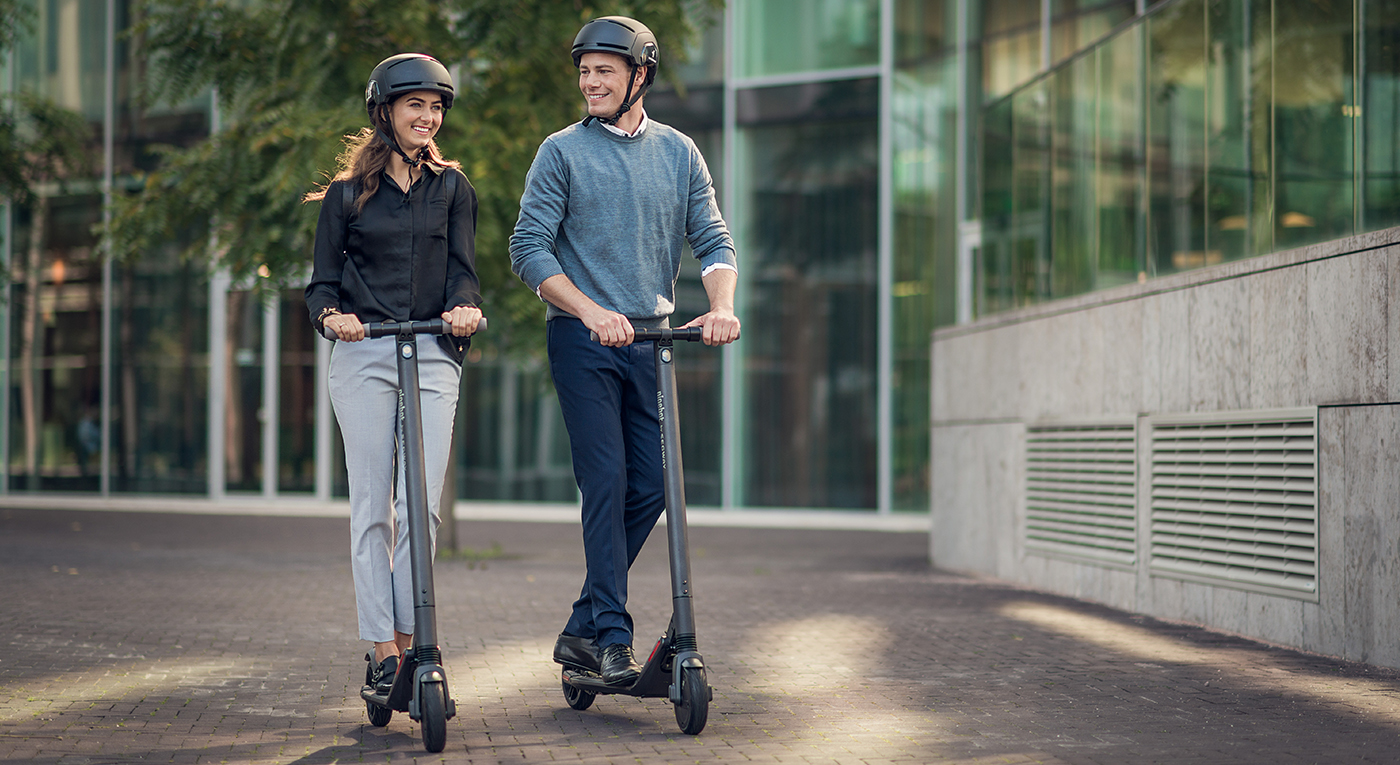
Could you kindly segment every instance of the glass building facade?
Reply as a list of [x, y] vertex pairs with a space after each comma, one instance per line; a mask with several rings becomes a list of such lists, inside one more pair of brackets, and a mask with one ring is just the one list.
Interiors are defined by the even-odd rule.
[[[942, 231], [935, 205], [948, 202], [946, 160], [929, 137], [946, 135], [950, 113], [943, 4], [905, 0], [737, 0], [716, 16], [679, 71], [683, 88], [660, 87], [647, 98], [650, 115], [686, 131], [704, 151], [740, 251], [742, 342], [721, 350], [688, 351], [679, 366], [688, 498], [697, 506], [927, 511], [928, 334], [933, 325], [933, 238]], [[137, 6], [125, 0], [57, 0], [37, 4], [38, 23], [5, 63], [5, 88], [34, 92], [87, 118], [99, 169], [90, 177], [44, 187], [38, 205], [6, 205], [3, 249], [10, 268], [3, 318], [5, 416], [0, 422], [4, 492], [321, 499], [345, 496], [341, 446], [323, 385], [331, 344], [312, 336], [297, 289], [270, 301], [205, 264], [181, 261], [178, 241], [129, 263], [109, 257], [100, 234], [106, 203], [154, 165], [156, 145], [192, 145], [219, 128], [216, 106], [208, 93], [159, 110], [140, 106], [134, 97], [143, 55], [125, 34]], [[465, 370], [454, 478], [460, 500], [576, 502], [565, 432], [544, 365], [480, 342]], [[708, 307], [698, 274], [688, 266], [678, 292], [678, 314], [697, 315]]]
[[[692, 504], [728, 508], [797, 508], [927, 512], [929, 499], [930, 331], [1024, 306], [1400, 223], [1400, 156], [1395, 135], [1400, 97], [1400, 9], [1361, 0], [731, 0], [677, 68], [683, 87], [660, 86], [646, 98], [649, 114], [692, 135], [707, 158], [740, 254], [740, 343], [682, 354], [680, 368], [687, 492]], [[142, 59], [125, 34], [133, 7], [127, 0], [38, 2], [38, 24], [5, 61], [5, 88], [31, 90], [87, 118], [100, 168], [89, 177], [44, 186], [37, 205], [5, 205], [1, 233], [8, 266], [0, 340], [6, 402], [0, 424], [2, 491], [331, 499], [346, 493], [339, 439], [323, 386], [331, 345], [311, 335], [297, 289], [269, 302], [204, 265], [181, 261], [178, 241], [128, 264], [109, 258], [99, 234], [106, 200], [154, 165], [156, 145], [191, 145], [218, 127], [209, 95], [157, 109], [138, 107], [133, 97]], [[454, 476], [461, 500], [575, 502], [566, 437], [545, 366], [481, 342], [467, 361]], [[678, 315], [698, 315], [708, 302], [691, 263], [678, 289]]]

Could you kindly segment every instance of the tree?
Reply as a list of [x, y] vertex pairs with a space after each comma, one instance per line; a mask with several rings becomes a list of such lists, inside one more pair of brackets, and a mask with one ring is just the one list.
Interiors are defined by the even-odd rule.
[[272, 285], [299, 285], [307, 274], [317, 208], [300, 202], [303, 195], [333, 172], [341, 137], [367, 125], [362, 93], [368, 73], [383, 57], [405, 51], [429, 52], [457, 71], [459, 95], [437, 139], [446, 156], [460, 160], [479, 195], [478, 264], [494, 337], [523, 332], [534, 338], [542, 325], [539, 300], [510, 273], [507, 242], [516, 218], [525, 174], [542, 138], [583, 115], [568, 50], [578, 29], [590, 17], [612, 14], [634, 15], [645, 20], [663, 42], [663, 67], [682, 59], [686, 41], [695, 34], [699, 14], [715, 9], [721, 0], [658, 0], [633, 3], [572, 0], [271, 0], [242, 3], [223, 0], [157, 0], [143, 6], [132, 34], [150, 62], [147, 99], [173, 101], [212, 87], [216, 90], [222, 125], [209, 139], [186, 149], [166, 149], [159, 169], [143, 179], [141, 191], [117, 201], [110, 234], [118, 257], [133, 258], [192, 226], [211, 225], [217, 236], [192, 242], [184, 255], [204, 259], [243, 279], [263, 270]]

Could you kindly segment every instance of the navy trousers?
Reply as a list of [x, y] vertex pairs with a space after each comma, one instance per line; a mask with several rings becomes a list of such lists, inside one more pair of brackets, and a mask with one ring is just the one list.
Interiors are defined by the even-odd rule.
[[589, 330], [578, 319], [559, 317], [547, 322], [547, 344], [551, 370], [570, 441], [574, 474], [582, 496], [582, 528], [587, 566], [584, 586], [563, 632], [593, 640], [600, 650], [608, 645], [632, 643], [633, 621], [626, 610], [628, 571], [665, 507], [653, 343], [638, 343], [622, 348], [605, 347], [589, 339]]

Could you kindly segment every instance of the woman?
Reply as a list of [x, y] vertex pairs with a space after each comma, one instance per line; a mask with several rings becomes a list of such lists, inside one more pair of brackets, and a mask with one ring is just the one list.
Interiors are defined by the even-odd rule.
[[322, 202], [315, 241], [313, 274], [304, 294], [315, 330], [332, 329], [338, 338], [330, 363], [329, 390], [344, 440], [350, 493], [352, 562], [360, 638], [374, 642], [372, 679], [378, 693], [389, 692], [401, 653], [410, 646], [414, 624], [404, 482], [395, 453], [401, 440], [394, 337], [366, 339], [364, 322], [440, 319], [451, 324], [451, 335], [418, 344], [425, 461], [433, 540], [440, 522], [438, 506], [450, 451], [463, 357], [481, 316], [479, 284], [474, 264], [474, 238], [477, 210], [476, 194], [455, 161], [444, 160], [433, 140], [455, 95], [452, 77], [441, 63], [423, 54], [401, 54], [380, 62], [369, 78], [365, 99], [372, 127], [348, 137], [338, 173], [327, 187], [306, 196]]

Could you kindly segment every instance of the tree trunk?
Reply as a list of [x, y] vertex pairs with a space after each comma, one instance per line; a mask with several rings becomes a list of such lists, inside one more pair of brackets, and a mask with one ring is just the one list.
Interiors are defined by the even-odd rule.
[[19, 363], [20, 369], [20, 389], [25, 451], [25, 474], [31, 489], [38, 489], [38, 439], [39, 417], [36, 385], [39, 324], [38, 319], [39, 297], [43, 243], [49, 207], [49, 198], [39, 194], [33, 209], [24, 277], [26, 290], [21, 323]]

